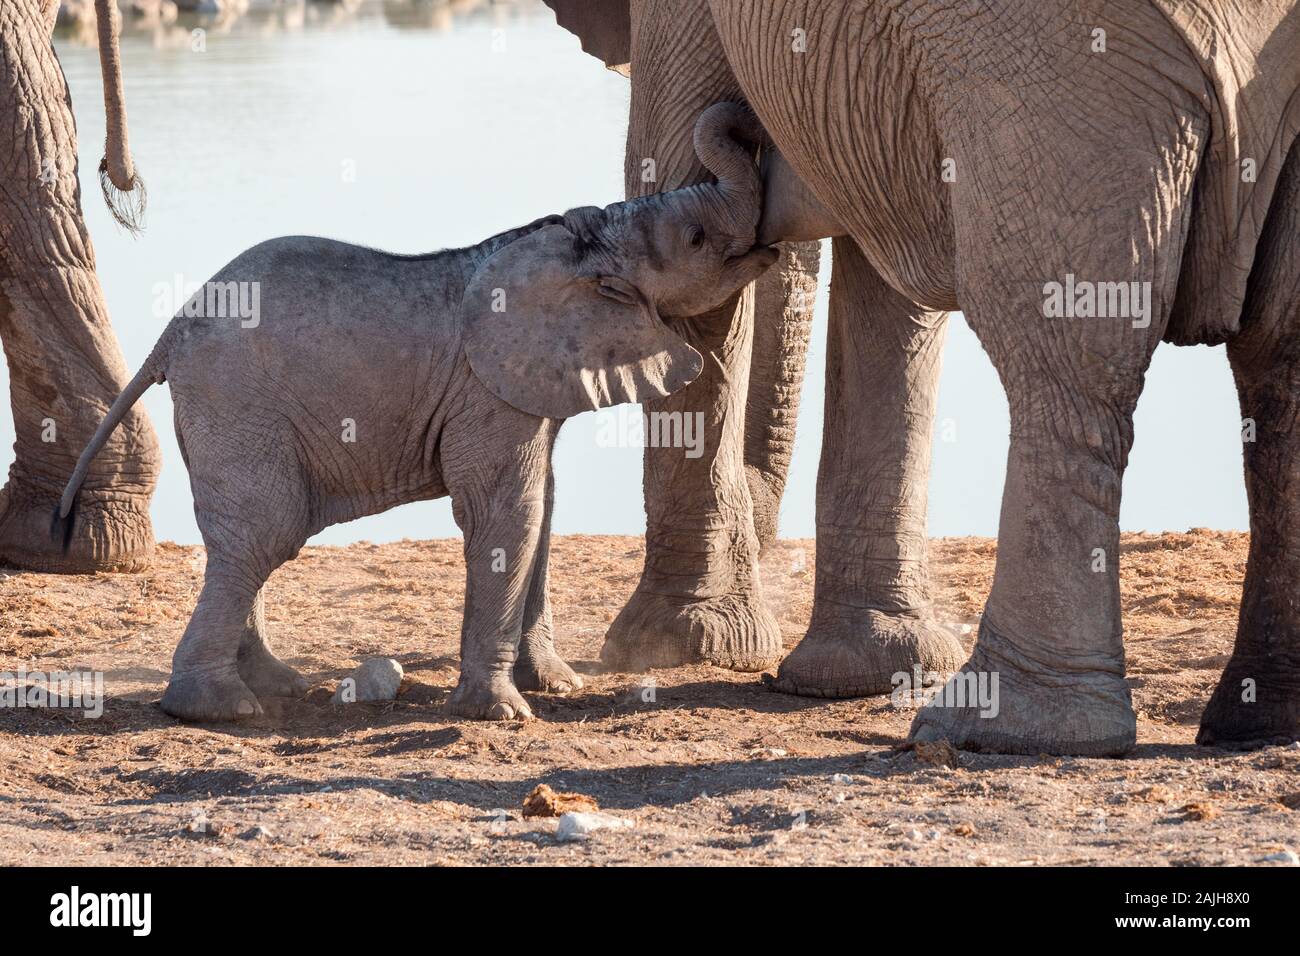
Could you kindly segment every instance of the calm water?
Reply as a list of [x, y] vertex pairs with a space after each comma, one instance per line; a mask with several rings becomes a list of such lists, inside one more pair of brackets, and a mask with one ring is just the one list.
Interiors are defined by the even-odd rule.
[[[116, 228], [103, 208], [94, 174], [103, 148], [103, 112], [96, 52], [65, 31], [56, 38], [79, 122], [85, 206], [108, 303], [130, 368], [144, 359], [165, 322], [152, 314], [156, 285], [202, 281], [243, 249], [275, 234], [314, 233], [407, 253], [468, 244], [546, 213], [619, 200], [629, 83], [584, 55], [543, 8], [516, 13], [485, 11], [452, 18], [430, 6], [374, 2], [354, 11], [312, 6], [303, 13], [254, 12], [228, 23], [190, 19], [167, 30], [131, 30], [122, 41], [131, 142], [150, 195], [147, 231], [135, 241]], [[1245, 528], [1237, 404], [1223, 350], [1160, 348], [1138, 411], [1137, 438], [1125, 484], [1125, 529]], [[935, 535], [996, 534], [1009, 426], [1005, 400], [991, 365], [960, 317], [953, 319], [948, 340], [930, 497], [930, 530]], [[564, 427], [556, 454], [558, 533], [641, 533], [641, 450], [605, 447], [597, 414], [585, 414]], [[822, 414], [826, 297], [823, 280], [790, 484], [782, 515], [782, 535], [810, 537]], [[158, 538], [198, 543], [187, 479], [172, 433], [170, 394], [163, 386], [144, 398], [163, 441], [165, 465], [152, 510]], [[418, 503], [327, 530], [316, 539], [324, 543], [458, 535], [447, 501]], [[7, 468], [13, 433], [6, 414], [0, 428]], [[206, 51], [191, 50], [192, 27], [206, 26]]]

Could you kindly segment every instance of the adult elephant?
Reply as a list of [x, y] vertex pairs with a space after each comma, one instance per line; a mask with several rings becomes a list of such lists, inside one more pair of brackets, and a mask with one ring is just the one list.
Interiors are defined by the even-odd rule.
[[[793, 444], [818, 268], [818, 242], [786, 242], [782, 259], [739, 302], [689, 323], [682, 331], [710, 360], [701, 380], [653, 410], [706, 413], [706, 453], [692, 460], [669, 448], [646, 449], [647, 558], [636, 592], [609, 629], [602, 656], [610, 666], [631, 669], [706, 661], [740, 670], [763, 670], [783, 654], [779, 628], [762, 601], [757, 562], [761, 548], [776, 537], [777, 516]], [[953, 636], [934, 622], [930, 608], [926, 548], [926, 483], [945, 314], [919, 307], [887, 287], [864, 256], [849, 242], [834, 249], [823, 462], [819, 474], [816, 602], [807, 635], [782, 665], [776, 688], [811, 696], [840, 697], [886, 692], [898, 671], [950, 671], [964, 656]], [[691, 125], [702, 110], [718, 100], [746, 99], [739, 78], [730, 68], [705, 0], [547, 0], [560, 24], [578, 35], [585, 49], [632, 78], [625, 174], [628, 196], [687, 186], [707, 176], [691, 149]], [[753, 325], [753, 361], [742, 335]], [[802, 239], [828, 234], [813, 227]]]
[[[995, 5], [949, 0], [659, 0], [556, 3], [558, 18], [609, 64], [629, 62], [633, 81], [629, 157], [679, 155], [674, 118], [711, 99], [740, 96], [752, 106], [782, 158], [769, 185], [763, 239], [836, 232], [825, 447], [818, 485], [818, 583], [810, 633], [782, 667], [778, 689], [818, 693], [881, 689], [861, 662], [921, 656], [911, 616], [917, 609], [884, 603], [873, 572], [882, 563], [901, 578], [900, 555], [923, 554], [924, 437], [930, 426], [940, 310], [961, 309], [998, 370], [1010, 402], [1011, 438], [995, 575], [974, 654], [945, 691], [997, 674], [1000, 700], [992, 710], [930, 704], [917, 716], [912, 736], [1002, 752], [1118, 754], [1135, 743], [1135, 720], [1124, 672], [1117, 561], [1121, 479], [1133, 438], [1132, 413], [1156, 343], [1227, 343], [1243, 410], [1255, 430], [1245, 455], [1252, 538], [1236, 649], [1201, 724], [1203, 743], [1295, 738], [1300, 732], [1300, 327], [1300, 9], [1296, 0], [1152, 0], [1124, 5], [1095, 0], [1013, 0]], [[647, 456], [648, 576], [672, 573], [676, 552], [713, 554], [699, 537], [670, 525], [676, 502], [699, 500], [703, 481], [663, 464], [662, 449]], [[679, 404], [724, 404], [739, 381], [723, 372], [684, 392]]]
[[[51, 536], [51, 517], [80, 451], [128, 377], [96, 275], [94, 253], [81, 213], [75, 126], [66, 83], [51, 42], [58, 0], [5, 0], [0, 6], [0, 154], [5, 161], [4, 188], [0, 196], [0, 332], [9, 369], [16, 438], [14, 461], [0, 499], [0, 561], [27, 568], [63, 572], [140, 569], [148, 564], [154, 543], [147, 507], [161, 462], [155, 435], [143, 411], [133, 412], [102, 464], [97, 462], [89, 495], [77, 516], [67, 549]], [[114, 0], [97, 0], [98, 32], [107, 121], [106, 155], [98, 173], [106, 199], [117, 220], [131, 227], [143, 206], [143, 188], [136, 177], [128, 148], [118, 49], [119, 14]]]

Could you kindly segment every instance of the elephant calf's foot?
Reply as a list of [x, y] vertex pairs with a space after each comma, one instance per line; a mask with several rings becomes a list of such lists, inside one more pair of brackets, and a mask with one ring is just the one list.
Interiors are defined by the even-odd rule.
[[69, 519], [71, 527], [56, 519], [59, 494], [53, 490], [39, 491], [20, 481], [11, 481], [0, 494], [0, 561], [30, 570], [54, 573], [135, 572], [147, 569], [152, 559], [154, 540], [149, 516], [147, 495], [132, 496], [124, 495], [107, 499], [83, 493]]
[[926, 617], [902, 615], [823, 602], [817, 604], [807, 635], [782, 662], [776, 678], [769, 683], [774, 691], [802, 696], [825, 698], [846, 698], [890, 693], [897, 684], [896, 675], [902, 673], [910, 680], [918, 667], [923, 674], [938, 674], [942, 680], [962, 663], [966, 655], [953, 633]]
[[308, 681], [292, 667], [277, 658], [261, 640], [250, 640], [240, 648], [237, 665], [239, 676], [247, 687], [259, 698], [297, 698], [305, 695], [309, 687]]
[[533, 717], [532, 711], [508, 676], [496, 676], [486, 679], [474, 679], [463, 674], [460, 681], [445, 705], [446, 710], [450, 715], [482, 720], [527, 720]]
[[1196, 743], [1207, 746], [1252, 747], [1300, 740], [1300, 673], [1289, 677], [1278, 673], [1278, 661], [1251, 660], [1233, 655], [1202, 716]]
[[516, 689], [557, 694], [565, 694], [581, 689], [583, 685], [581, 677], [549, 647], [529, 648], [521, 646], [521, 655], [514, 667], [513, 676]]
[[610, 626], [601, 654], [602, 663], [610, 670], [628, 672], [705, 663], [739, 671], [760, 671], [780, 658], [782, 647], [779, 625], [755, 594], [742, 594], [697, 601], [638, 590]]
[[200, 722], [213, 722], [230, 721], [262, 714], [263, 710], [256, 697], [234, 669], [173, 672], [161, 702], [163, 711], [182, 720]]
[[[913, 742], [946, 740], [958, 748], [983, 752], [1032, 755], [1119, 756], [1131, 751], [1136, 739], [1136, 719], [1128, 686], [1118, 671], [1035, 672], [1010, 664], [1008, 655], [977, 647], [969, 660], [918, 713], [909, 732]], [[979, 642], [999, 645], [1003, 642], [992, 635], [986, 621]]]

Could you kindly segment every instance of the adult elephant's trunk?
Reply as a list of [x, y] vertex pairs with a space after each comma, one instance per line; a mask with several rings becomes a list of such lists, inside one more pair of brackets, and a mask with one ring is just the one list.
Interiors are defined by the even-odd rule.
[[777, 539], [780, 507], [793, 454], [801, 394], [810, 339], [820, 260], [820, 242], [782, 242], [782, 258], [756, 282], [754, 330], [748, 397], [745, 411], [744, 460], [746, 477], [752, 501], [754, 527], [762, 553]]
[[95, 0], [99, 50], [105, 107], [106, 127], [105, 155], [99, 167], [100, 181], [105, 201], [114, 217], [121, 225], [134, 232], [140, 229], [146, 202], [146, 193], [142, 181], [137, 177], [129, 151], [119, 48], [120, 17], [115, 0]]
[[[758, 280], [755, 291], [755, 315], [748, 401], [745, 409], [744, 466], [751, 497], [754, 528], [763, 551], [776, 539], [780, 506], [793, 449], [800, 396], [810, 335], [820, 253], [818, 242], [785, 243], [779, 267], [771, 269]], [[763, 183], [754, 158], [737, 140], [762, 146], [767, 135], [749, 107], [726, 101], [704, 111], [695, 127], [694, 144], [701, 161], [717, 178], [728, 208], [757, 216], [736, 225], [736, 232], [753, 245], [761, 216]]]
[[741, 139], [756, 146], [762, 144], [765, 134], [757, 120], [748, 108], [736, 103], [722, 102], [709, 107], [700, 116], [694, 131], [694, 146], [701, 163], [717, 178], [719, 189], [729, 209], [743, 215], [745, 219], [736, 223], [736, 233], [752, 245], [761, 212], [762, 183], [753, 149], [747, 150], [741, 143]]

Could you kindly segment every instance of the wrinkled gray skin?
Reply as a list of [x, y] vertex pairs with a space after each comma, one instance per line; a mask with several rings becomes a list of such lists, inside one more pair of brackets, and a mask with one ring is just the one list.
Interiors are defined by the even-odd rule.
[[[3, 0], [0, 4], [0, 153], [4, 166], [4, 188], [0, 192], [0, 331], [8, 364], [15, 435], [14, 460], [0, 498], [0, 562], [53, 573], [143, 569], [150, 560], [154, 542], [147, 508], [161, 462], [156, 437], [142, 408], [131, 412], [87, 477], [83, 504], [67, 550], [49, 538], [49, 516], [78, 454], [128, 377], [97, 276], [94, 252], [81, 211], [75, 123], [64, 77], [50, 39], [58, 0]], [[107, 122], [106, 154], [99, 178], [111, 210], [125, 225], [133, 226], [143, 204], [143, 188], [133, 169], [127, 141], [117, 42], [118, 13], [114, 0], [96, 2]]]
[[[773, 538], [793, 442], [817, 277], [817, 239], [847, 234], [778, 152], [768, 149], [763, 155], [765, 186], [762, 232], [783, 244], [783, 259], [757, 282], [752, 297], [754, 342], [751, 356], [724, 348], [735, 311], [750, 309], [750, 296], [694, 321], [691, 344], [712, 355], [704, 376], [661, 407], [706, 410], [706, 454], [690, 462], [646, 448], [647, 557], [637, 590], [608, 631], [601, 658], [612, 667], [629, 670], [704, 662], [752, 672], [776, 664], [783, 652], [780, 628], [763, 601], [758, 570], [760, 549]], [[843, 697], [889, 692], [895, 672], [953, 670], [964, 657], [955, 637], [933, 620], [928, 575], [926, 512], [932, 425], [947, 315], [921, 306], [889, 286], [850, 240], [835, 243], [822, 458], [818, 479], [816, 598], [807, 636], [781, 666], [775, 688], [808, 696]], [[584, 49], [632, 78], [625, 181], [629, 196], [677, 188], [706, 176], [690, 149], [693, 112], [718, 99], [745, 99], [705, 0], [547, 0], [561, 25], [578, 35]], [[642, 181], [645, 159], [655, 160], [656, 181]]]
[[[497, 236], [471, 248], [408, 258], [319, 238], [285, 237], [255, 246], [221, 270], [208, 284], [257, 283], [259, 318], [176, 317], [81, 457], [63, 497], [61, 519], [68, 521], [86, 468], [121, 417], [153, 382], [171, 384], [178, 441], [190, 473], [196, 516], [207, 550], [207, 574], [198, 604], [176, 651], [162, 706], [171, 715], [190, 720], [225, 720], [261, 712], [263, 699], [301, 694], [308, 685], [269, 646], [263, 611], [262, 585], [314, 532], [406, 502], [451, 495], [455, 518], [464, 532], [467, 579], [459, 683], [448, 703], [449, 712], [470, 718], [508, 719], [532, 716], [519, 690], [565, 692], [582, 683], [553, 650], [546, 572], [552, 489], [550, 455], [562, 418], [584, 410], [668, 394], [698, 376], [702, 360], [663, 319], [714, 308], [774, 263], [777, 250], [752, 246], [760, 207], [758, 170], [729, 134], [739, 113], [725, 103], [700, 117], [696, 145], [719, 181], [606, 208], [581, 208]], [[736, 328], [736, 339], [747, 344], [748, 329]]]
[[[826, 433], [819, 479], [816, 599], [809, 634], [782, 665], [777, 688], [816, 695], [876, 690], [897, 659], [924, 657], [925, 641], [909, 621], [924, 581], [924, 485], [943, 310], [960, 308], [999, 372], [1009, 400], [1011, 435], [995, 576], [975, 649], [962, 674], [997, 673], [1001, 686], [998, 716], [930, 704], [915, 718], [912, 737], [998, 752], [1112, 755], [1133, 747], [1136, 724], [1125, 676], [1118, 580], [1120, 484], [1133, 438], [1132, 415], [1157, 342], [1227, 344], [1243, 412], [1257, 430], [1244, 449], [1252, 535], [1236, 648], [1200, 725], [1202, 743], [1249, 743], [1300, 737], [1300, 200], [1300, 7], [1295, 0], [1009, 0], [993, 5], [944, 0], [648, 0], [577, 3], [567, 24], [606, 62], [630, 60], [634, 91], [628, 156], [680, 149], [655, 136], [700, 86], [710, 84], [751, 105], [789, 168], [837, 226], [828, 369]], [[1150, 283], [1150, 317], [1049, 318], [1046, 286], [1071, 276], [1090, 283]], [[639, 613], [639, 624], [609, 638], [622, 648], [681, 644], [673, 619], [706, 615], [713, 596], [702, 587], [674, 613]], [[664, 501], [707, 501], [717, 485], [655, 465], [647, 456], [648, 514], [665, 515]], [[698, 536], [663, 537], [653, 523], [648, 558], [660, 576], [696, 571]], [[703, 378], [670, 402], [726, 402], [726, 375]], [[716, 484], [725, 486], [740, 467], [728, 456]], [[719, 581], [736, 574], [725, 555], [714, 563]], [[783, 225], [772, 219], [759, 239], [783, 239]], [[660, 79], [652, 94], [637, 96], [647, 71]], [[791, 221], [814, 220], [795, 199]], [[719, 633], [753, 626], [716, 623]], [[774, 217], [780, 196], [764, 198]], [[700, 71], [678, 70], [688, 56]], [[804, 53], [791, 48], [802, 30]]]

